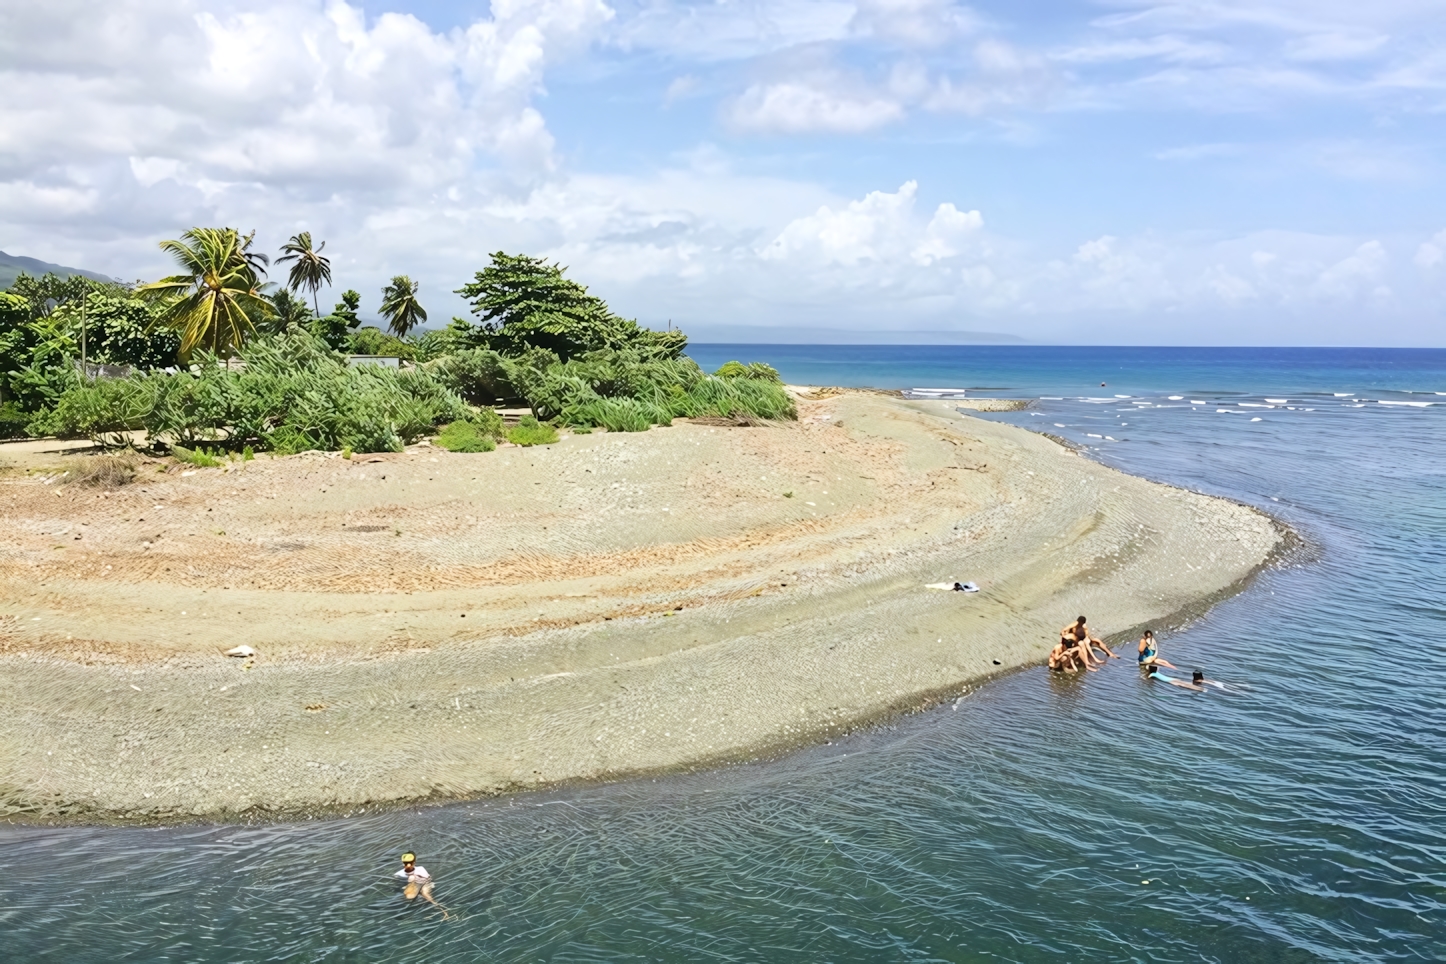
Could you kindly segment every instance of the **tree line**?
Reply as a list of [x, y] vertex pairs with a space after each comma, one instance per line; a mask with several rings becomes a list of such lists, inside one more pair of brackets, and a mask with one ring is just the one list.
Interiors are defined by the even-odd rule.
[[[793, 406], [772, 368], [732, 362], [710, 376], [684, 355], [688, 339], [680, 330], [653, 331], [621, 315], [547, 259], [499, 251], [459, 289], [474, 318], [455, 318], [444, 329], [420, 330], [427, 317], [416, 281], [398, 275], [383, 289], [381, 312], [389, 331], [360, 326], [358, 292], [347, 289], [330, 313], [320, 314], [319, 291], [332, 283], [332, 264], [307, 231], [289, 238], [274, 261], [254, 247], [254, 236], [229, 228], [194, 228], [160, 246], [177, 261], [178, 273], [153, 282], [122, 286], [78, 278], [21, 276], [0, 298], [0, 435], [43, 434], [82, 436], [113, 443], [142, 428], [154, 441], [295, 451], [307, 448], [395, 449], [444, 425], [465, 422], [471, 435], [500, 432], [493, 406], [508, 401], [527, 404], [540, 423], [637, 431], [682, 416], [710, 415], [756, 419], [793, 418]], [[409, 370], [349, 367], [346, 354], [391, 355], [412, 361]], [[272, 265], [288, 267], [284, 286], [265, 280]]]

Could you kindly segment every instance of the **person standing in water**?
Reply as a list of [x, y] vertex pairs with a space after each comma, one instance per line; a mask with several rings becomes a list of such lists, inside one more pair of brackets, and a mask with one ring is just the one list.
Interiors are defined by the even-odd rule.
[[401, 854], [402, 869], [396, 872], [395, 877], [405, 879], [404, 897], [409, 901], [414, 900], [419, 894], [427, 901], [442, 910], [444, 921], [449, 916], [446, 908], [439, 904], [432, 896], [433, 882], [430, 873], [423, 867], [417, 864], [415, 854], [411, 852]]
[[1143, 668], [1155, 665], [1159, 665], [1174, 669], [1179, 668], [1158, 656], [1158, 647], [1152, 631], [1147, 629], [1140, 640], [1138, 646], [1138, 663]]

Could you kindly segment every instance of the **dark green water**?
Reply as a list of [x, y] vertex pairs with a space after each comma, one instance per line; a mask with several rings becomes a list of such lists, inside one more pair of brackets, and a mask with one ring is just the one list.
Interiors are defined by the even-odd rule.
[[[779, 760], [686, 776], [318, 823], [181, 829], [0, 828], [10, 868], [0, 886], [0, 952], [7, 961], [1197, 961], [1248, 962], [1446, 960], [1446, 644], [1446, 395], [1446, 370], [1446, 352], [1227, 354], [1096, 349], [1085, 372], [1074, 349], [910, 349], [882, 362], [822, 348], [790, 371], [789, 348], [748, 349], [800, 381], [989, 386], [1004, 394], [1060, 396], [1008, 420], [1081, 440], [1101, 459], [1139, 473], [1263, 505], [1301, 530], [1315, 548], [1162, 643], [1164, 656], [1233, 687], [1201, 696], [1141, 680], [1131, 664], [1069, 681], [1032, 669], [993, 683], [952, 705]], [[389, 874], [401, 849], [416, 848], [454, 919], [403, 904]]]

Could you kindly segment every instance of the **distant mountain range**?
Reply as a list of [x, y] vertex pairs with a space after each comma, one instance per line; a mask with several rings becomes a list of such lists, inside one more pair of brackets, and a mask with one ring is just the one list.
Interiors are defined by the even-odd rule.
[[22, 271], [33, 276], [41, 276], [47, 273], [52, 273], [64, 277], [80, 275], [99, 281], [109, 282], [116, 280], [96, 272], [49, 263], [34, 258], [11, 255], [0, 250], [0, 290], [7, 289]]
[[924, 345], [1011, 344], [1029, 344], [1028, 339], [1006, 333], [957, 330], [896, 330], [882, 327], [870, 330], [804, 327], [722, 326], [697, 325], [686, 328], [692, 344], [747, 344]]

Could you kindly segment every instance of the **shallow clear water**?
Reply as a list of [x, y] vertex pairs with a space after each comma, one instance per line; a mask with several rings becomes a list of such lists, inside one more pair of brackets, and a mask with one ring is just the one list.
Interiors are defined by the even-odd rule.
[[[1058, 396], [1003, 419], [1088, 444], [1094, 456], [1126, 470], [1262, 505], [1296, 526], [1317, 548], [1162, 642], [1165, 658], [1228, 683], [1232, 690], [1199, 695], [1144, 681], [1127, 661], [1080, 680], [1028, 670], [988, 685], [955, 704], [779, 760], [686, 776], [315, 823], [259, 827], [0, 829], [10, 868], [0, 885], [0, 944], [8, 960], [123, 961], [765, 961], [1366, 961], [1446, 959], [1446, 771], [1441, 627], [1446, 624], [1446, 394], [1446, 373], [1446, 353], [994, 348], [878, 349], [702, 346], [693, 353], [706, 365], [739, 356], [770, 361], [796, 382], [990, 388], [993, 394]], [[403, 904], [389, 875], [402, 848], [419, 851], [454, 919]]]

